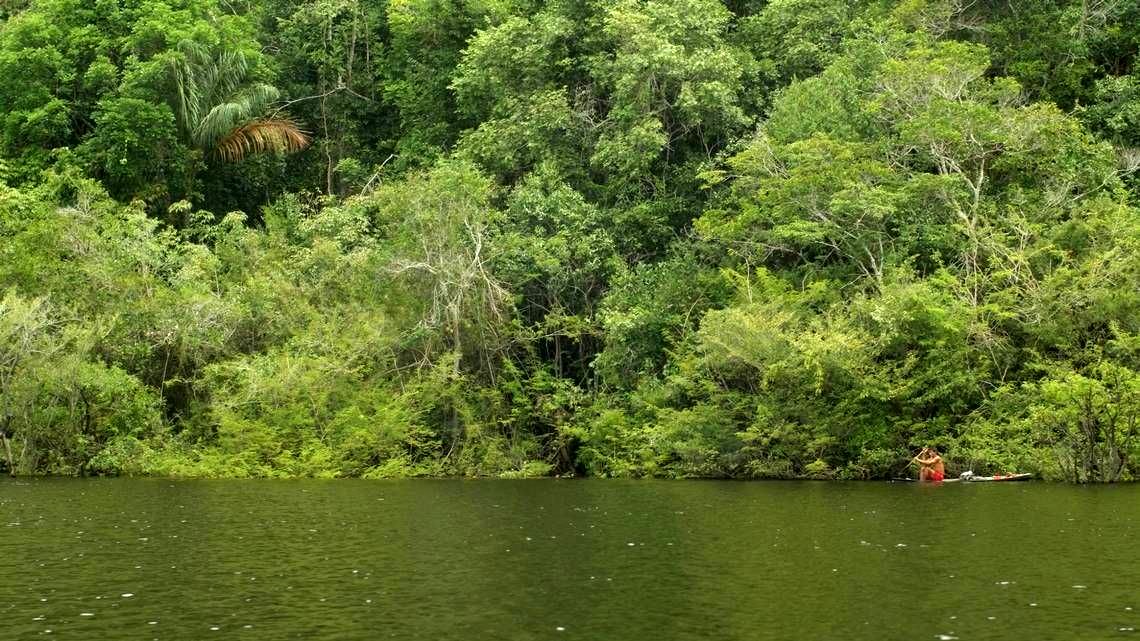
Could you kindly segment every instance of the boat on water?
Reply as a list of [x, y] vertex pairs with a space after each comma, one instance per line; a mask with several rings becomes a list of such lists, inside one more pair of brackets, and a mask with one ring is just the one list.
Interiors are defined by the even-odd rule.
[[1030, 473], [1018, 473], [1001, 475], [987, 476], [977, 476], [970, 472], [964, 472], [958, 479], [965, 482], [986, 482], [1009, 481], [1021, 481], [1030, 479], [1033, 475]]
[[[967, 482], [995, 482], [1022, 481], [1030, 479], [1033, 475], [1029, 473], [1002, 474], [990, 476], [980, 476], [976, 475], [971, 471], [961, 473], [957, 478], [944, 479], [941, 483]], [[905, 482], [918, 482], [918, 479], [906, 478], [895, 478], [894, 481]]]

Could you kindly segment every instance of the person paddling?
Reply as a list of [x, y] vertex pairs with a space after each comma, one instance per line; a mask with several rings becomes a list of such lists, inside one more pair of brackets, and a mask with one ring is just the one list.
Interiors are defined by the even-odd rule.
[[944, 477], [944, 464], [942, 458], [934, 448], [926, 447], [912, 460], [920, 465], [920, 470], [919, 481], [943, 482]]

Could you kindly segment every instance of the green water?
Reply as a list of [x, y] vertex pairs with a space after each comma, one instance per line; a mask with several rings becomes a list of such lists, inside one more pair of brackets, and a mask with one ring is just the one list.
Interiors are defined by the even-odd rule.
[[457, 639], [722, 640], [1139, 639], [1140, 618], [1140, 487], [1075, 487], [1034, 483], [921, 486], [915, 484], [556, 481], [176, 481], [116, 480], [0, 481], [0, 639]]

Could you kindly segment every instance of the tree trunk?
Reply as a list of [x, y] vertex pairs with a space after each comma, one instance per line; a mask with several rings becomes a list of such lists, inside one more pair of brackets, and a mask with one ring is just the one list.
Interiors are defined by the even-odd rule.
[[12, 476], [16, 475], [12, 457], [11, 445], [7, 433], [6, 429], [4, 430], [0, 430], [0, 441], [2, 441], [5, 453], [9, 474]]
[[555, 348], [555, 359], [556, 376], [561, 377], [563, 376], [562, 358], [562, 352], [561, 337], [559, 334], [555, 334], [554, 338]]
[[[452, 319], [453, 347], [456, 353], [454, 369], [453, 374], [456, 379], [461, 375], [462, 356], [461, 333], [461, 324], [457, 311]], [[451, 451], [448, 453], [454, 452], [460, 441], [461, 437], [460, 419], [458, 409], [458, 399], [453, 398], [452, 403], [451, 423], [452, 441]]]

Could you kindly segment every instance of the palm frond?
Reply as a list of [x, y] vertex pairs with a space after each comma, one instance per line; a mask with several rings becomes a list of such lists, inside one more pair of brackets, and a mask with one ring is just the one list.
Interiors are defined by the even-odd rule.
[[176, 109], [179, 125], [188, 133], [200, 119], [203, 106], [209, 104], [203, 99], [210, 83], [209, 70], [213, 60], [210, 50], [204, 45], [190, 40], [186, 40], [179, 43], [171, 63], [176, 95]]
[[239, 91], [248, 80], [249, 70], [249, 65], [244, 54], [239, 51], [223, 51], [212, 64], [211, 77], [211, 90], [208, 96], [208, 100], [215, 104], [229, 99], [234, 93]]
[[174, 93], [172, 104], [176, 109], [180, 130], [189, 143], [202, 150], [212, 150], [224, 160], [235, 161], [253, 153], [291, 153], [304, 149], [310, 142], [308, 134], [292, 119], [271, 114], [269, 108], [279, 98], [280, 92], [271, 85], [250, 81], [250, 65], [242, 51], [215, 50], [206, 45], [191, 41], [182, 41], [171, 64]]
[[263, 118], [246, 123], [236, 127], [220, 139], [215, 148], [215, 153], [224, 160], [230, 162], [238, 161], [251, 154], [264, 153], [284, 154], [297, 152], [306, 148], [311, 142], [310, 136], [293, 120], [286, 118]]
[[[186, 39], [180, 42], [171, 63], [175, 95], [174, 103], [180, 126], [195, 144], [208, 148], [222, 135], [238, 123], [231, 123], [213, 136], [202, 137], [202, 132], [219, 128], [217, 108], [228, 103], [238, 103], [222, 110], [232, 113], [243, 108], [249, 112], [242, 120], [247, 120], [259, 114], [266, 106], [277, 98], [276, 88], [260, 83], [248, 84], [249, 63], [241, 51], [222, 51], [215, 53], [209, 46]], [[215, 120], [204, 127], [204, 122], [211, 118]]]
[[238, 94], [228, 96], [227, 100], [214, 105], [198, 122], [191, 133], [192, 142], [201, 149], [208, 149], [215, 147], [221, 139], [243, 124], [253, 121], [266, 112], [267, 108], [279, 95], [278, 89], [264, 84], [256, 84], [242, 89]]

